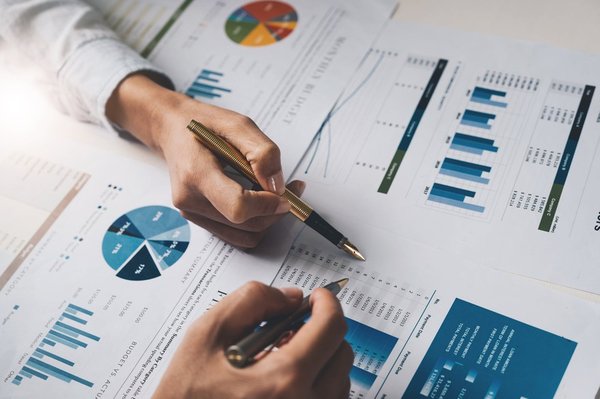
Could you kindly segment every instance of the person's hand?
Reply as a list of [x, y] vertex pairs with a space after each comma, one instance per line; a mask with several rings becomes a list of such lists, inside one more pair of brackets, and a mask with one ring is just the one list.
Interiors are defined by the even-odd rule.
[[[202, 103], [181, 94], [163, 88], [144, 75], [136, 74], [125, 79], [114, 92], [107, 103], [107, 116], [114, 122], [163, 155], [167, 163], [170, 175], [173, 202], [184, 217], [237, 247], [248, 248], [256, 246], [268, 228], [290, 210], [290, 204], [281, 196], [285, 188], [278, 147], [248, 118], [232, 111]], [[222, 137], [239, 150], [250, 163], [263, 191], [247, 190], [226, 175], [220, 162], [210, 151], [200, 144], [186, 128], [192, 119], [199, 121]], [[304, 182], [296, 181], [287, 187], [299, 196], [304, 188]]]
[[217, 305], [192, 324], [178, 348], [154, 395], [155, 399], [174, 398], [213, 398], [308, 399], [348, 399], [350, 385], [349, 373], [354, 358], [352, 350], [344, 338], [347, 329], [340, 304], [333, 294], [324, 289], [318, 288], [311, 294], [312, 316], [286, 344], [243, 369], [233, 367], [226, 359], [224, 352], [228, 346], [237, 342], [263, 320], [292, 312], [301, 304], [302, 294], [299, 289], [277, 289], [252, 281], [226, 297]]

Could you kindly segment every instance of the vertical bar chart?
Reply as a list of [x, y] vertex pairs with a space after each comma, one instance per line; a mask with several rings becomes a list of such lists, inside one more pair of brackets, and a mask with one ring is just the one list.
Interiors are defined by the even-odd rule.
[[488, 130], [492, 129], [491, 121], [496, 120], [496, 115], [484, 112], [476, 111], [468, 109], [465, 110], [460, 122], [462, 125], [484, 129]]
[[428, 200], [435, 202], [460, 208], [467, 210], [483, 213], [486, 207], [480, 205], [474, 204], [466, 201], [467, 198], [475, 198], [476, 192], [438, 183], [434, 183], [428, 196]]
[[508, 103], [500, 100], [506, 97], [507, 93], [503, 91], [490, 89], [477, 86], [474, 89], [471, 96], [470, 101], [481, 104], [504, 108], [508, 107]]
[[231, 89], [226, 88], [219, 85], [220, 81], [223, 76], [223, 73], [206, 69], [203, 69], [190, 87], [186, 91], [186, 95], [196, 98], [199, 97], [211, 99], [222, 97], [222, 93], [230, 93]]
[[42, 380], [47, 380], [50, 376], [68, 383], [73, 381], [92, 388], [93, 383], [71, 372], [71, 368], [76, 364], [67, 358], [70, 351], [88, 347], [88, 343], [100, 341], [99, 337], [82, 329], [88, 322], [88, 318], [93, 316], [93, 312], [73, 304], [68, 304], [41, 342], [12, 381], [14, 385], [19, 385], [23, 382], [24, 378], [31, 379], [35, 377]]
[[498, 152], [498, 147], [494, 145], [494, 140], [484, 138], [466, 134], [457, 132], [452, 139], [450, 147], [451, 149], [471, 154], [482, 155], [486, 151], [494, 153]]

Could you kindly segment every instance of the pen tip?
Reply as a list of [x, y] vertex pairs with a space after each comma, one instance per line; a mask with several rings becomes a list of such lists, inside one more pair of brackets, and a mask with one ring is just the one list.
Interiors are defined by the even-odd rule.
[[366, 261], [366, 259], [360, 252], [356, 246], [350, 242], [346, 240], [343, 244], [342, 247], [343, 250], [352, 256], [356, 259], [363, 261]]
[[350, 278], [345, 278], [343, 279], [342, 279], [337, 282], [340, 288], [344, 288], [344, 286], [348, 283], [349, 279]]

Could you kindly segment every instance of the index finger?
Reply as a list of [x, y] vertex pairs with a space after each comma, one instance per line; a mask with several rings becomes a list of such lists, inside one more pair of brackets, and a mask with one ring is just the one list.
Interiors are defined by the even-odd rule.
[[310, 297], [312, 309], [311, 317], [306, 323], [280, 351], [290, 358], [301, 363], [301, 368], [311, 374], [311, 379], [315, 377], [335, 353], [344, 339], [347, 327], [341, 306], [337, 298], [330, 291], [320, 288], [311, 293]]

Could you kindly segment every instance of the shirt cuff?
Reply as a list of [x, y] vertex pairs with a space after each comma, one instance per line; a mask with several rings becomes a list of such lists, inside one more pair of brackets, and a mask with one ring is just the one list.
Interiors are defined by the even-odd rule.
[[99, 124], [113, 131], [119, 130], [117, 126], [113, 125], [106, 116], [106, 104], [109, 98], [121, 81], [131, 74], [142, 72], [157, 83], [169, 89], [174, 89], [174, 85], [168, 76], [125, 44], [114, 38], [100, 38], [85, 43], [72, 53], [58, 72], [59, 92], [60, 101], [69, 113], [80, 119]]

